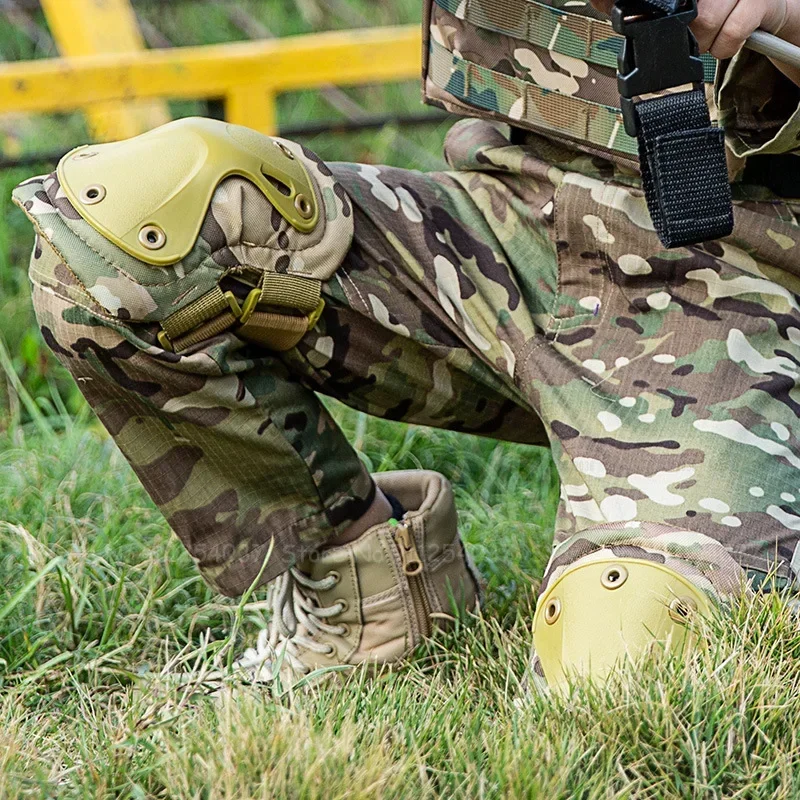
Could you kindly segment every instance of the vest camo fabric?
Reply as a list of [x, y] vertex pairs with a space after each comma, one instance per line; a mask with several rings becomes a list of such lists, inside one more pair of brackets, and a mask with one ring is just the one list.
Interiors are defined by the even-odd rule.
[[[425, 19], [424, 100], [428, 103], [461, 115], [494, 119], [563, 140], [580, 149], [611, 154], [614, 160], [635, 161], [639, 155], [637, 141], [625, 132], [616, 78], [618, 58], [624, 39], [614, 31], [608, 18], [594, 9], [587, 0], [552, 0], [547, 4], [530, 0], [426, 0]], [[716, 60], [704, 55], [705, 77], [709, 91], [715, 78]]]

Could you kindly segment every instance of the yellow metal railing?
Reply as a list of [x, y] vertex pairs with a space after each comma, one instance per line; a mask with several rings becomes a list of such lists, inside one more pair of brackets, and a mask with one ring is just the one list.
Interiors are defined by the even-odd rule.
[[141, 100], [178, 98], [187, 99], [223, 98], [226, 104], [226, 119], [271, 134], [277, 133], [276, 96], [282, 92], [323, 87], [389, 82], [417, 78], [421, 71], [421, 34], [416, 25], [306, 35], [232, 44], [100, 54], [69, 58], [0, 64], [0, 113], [46, 113], [86, 109], [100, 104], [121, 102], [133, 106]]
[[[75, 57], [103, 53], [114, 54], [144, 51], [145, 45], [130, 0], [40, 0], [51, 33], [62, 56]], [[169, 121], [169, 111], [165, 102], [157, 101], [127, 102], [116, 100], [91, 105], [86, 111], [94, 137], [103, 140], [127, 138]]]

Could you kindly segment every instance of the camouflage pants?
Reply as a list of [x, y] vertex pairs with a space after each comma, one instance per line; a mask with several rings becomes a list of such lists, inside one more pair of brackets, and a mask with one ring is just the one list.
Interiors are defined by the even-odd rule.
[[446, 145], [451, 172], [432, 174], [351, 164], [330, 165], [355, 218], [355, 239], [343, 263], [324, 289], [327, 307], [319, 323], [292, 351], [280, 354], [257, 349], [227, 332], [180, 357], [159, 349], [152, 325], [130, 325], [91, 312], [57, 287], [81, 272], [39, 241], [33, 264], [36, 309], [46, 340], [70, 371], [150, 493], [209, 580], [227, 595], [241, 593], [254, 579], [273, 540], [275, 548], [263, 579], [270, 579], [365, 512], [375, 491], [372, 479], [314, 393], [329, 395], [376, 416], [552, 447], [562, 484], [554, 551], [544, 586], [569, 564], [607, 552], [669, 563], [709, 592], [725, 594], [739, 589], [742, 567], [790, 577], [800, 534], [800, 304], [800, 232], [794, 207], [751, 187], [738, 189], [735, 235], [726, 241], [666, 253], [655, 235], [635, 177], [535, 136], [516, 147], [489, 123], [466, 121], [455, 126]]

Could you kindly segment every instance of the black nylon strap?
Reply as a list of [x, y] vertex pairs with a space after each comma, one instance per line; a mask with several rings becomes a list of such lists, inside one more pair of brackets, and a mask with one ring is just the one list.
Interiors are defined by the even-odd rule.
[[637, 117], [642, 177], [647, 201], [656, 231], [666, 248], [678, 247], [729, 236], [733, 228], [732, 200], [724, 149], [724, 133], [712, 127], [704, 89], [668, 95], [637, 103], [634, 108]]
[[[626, 131], [638, 138], [643, 185], [655, 229], [665, 247], [670, 248], [690, 245], [730, 235], [734, 225], [731, 191], [729, 185], [723, 132], [712, 125], [702, 80], [702, 67], [696, 42], [688, 27], [697, 15], [697, 0], [616, 0], [613, 27], [627, 38], [620, 60], [619, 80]], [[635, 98], [688, 84], [693, 84], [695, 89], [635, 102]]]
[[632, 7], [640, 6], [646, 9], [660, 11], [667, 14], [672, 14], [677, 12], [681, 6], [682, 0], [636, 0], [625, 5]]

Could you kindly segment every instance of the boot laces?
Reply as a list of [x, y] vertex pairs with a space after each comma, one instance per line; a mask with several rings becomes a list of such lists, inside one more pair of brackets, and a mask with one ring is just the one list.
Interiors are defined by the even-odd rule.
[[314, 580], [296, 568], [292, 568], [271, 582], [266, 598], [272, 613], [267, 627], [260, 631], [255, 648], [248, 648], [236, 663], [237, 668], [248, 672], [253, 681], [273, 680], [275, 673], [273, 667], [282, 664], [301, 674], [307, 674], [311, 668], [301, 660], [301, 647], [320, 654], [331, 655], [334, 651], [332, 644], [317, 642], [314, 637], [319, 633], [342, 635], [348, 629], [343, 625], [334, 625], [327, 621], [341, 613], [346, 608], [343, 601], [328, 607], [321, 607], [309, 596], [309, 592], [330, 590], [338, 581], [338, 577], [332, 573], [320, 580]]

